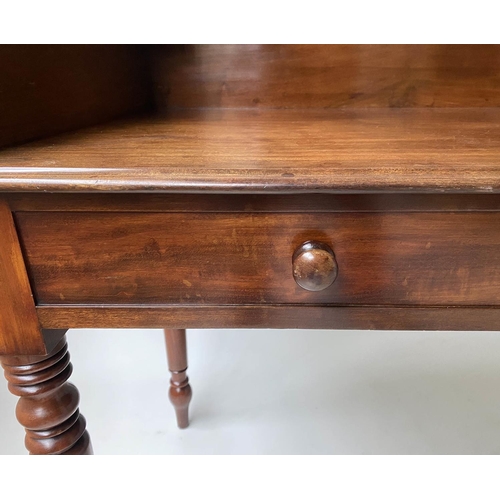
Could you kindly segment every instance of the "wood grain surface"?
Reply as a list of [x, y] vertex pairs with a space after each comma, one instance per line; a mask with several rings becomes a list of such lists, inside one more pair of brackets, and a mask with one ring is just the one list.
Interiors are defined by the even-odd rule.
[[500, 211], [500, 194], [430, 194], [408, 193], [358, 194], [331, 194], [317, 193], [285, 194], [237, 194], [227, 193], [222, 196], [218, 193], [202, 194], [179, 193], [175, 194], [155, 193], [4, 193], [4, 197], [13, 211], [50, 211], [65, 212], [69, 211], [124, 212], [203, 212], [207, 213], [236, 212], [314, 213], [319, 212], [435, 212]]
[[128, 306], [39, 306], [37, 310], [43, 327], [57, 328], [66, 325], [72, 328], [204, 328], [273, 328], [330, 329], [409, 330], [436, 330], [469, 331], [484, 330], [497, 331], [500, 323], [500, 307], [429, 307], [407, 306], [403, 307], [385, 306], [345, 306], [261, 305], [238, 306]]
[[36, 312], [32, 293], [11, 212], [5, 201], [0, 199], [0, 355], [11, 354], [28, 354], [37, 355], [46, 353], [44, 340]]
[[164, 332], [167, 351], [168, 366], [172, 376], [170, 381], [169, 398], [175, 410], [177, 422], [179, 428], [186, 428], [189, 424], [189, 404], [192, 398], [192, 391], [187, 374], [188, 363], [187, 362], [187, 350], [186, 333], [185, 329], [165, 329]]
[[23, 355], [1, 356], [0, 361], [5, 373], [5, 377], [9, 383], [9, 390], [20, 399], [16, 407], [17, 420], [26, 428], [25, 446], [31, 454], [92, 454], [92, 448], [84, 417], [79, 413], [79, 392], [73, 384], [67, 382], [72, 373], [72, 366], [64, 334], [59, 342], [45, 356], [29, 356]]
[[196, 45], [152, 48], [152, 66], [157, 106], [200, 107], [296, 108], [367, 107], [477, 107], [500, 106], [500, 45], [358, 45]]
[[[427, 330], [497, 330], [500, 319], [500, 45], [197, 45], [189, 46], [0, 46], [0, 356], [11, 391], [20, 397], [17, 416], [27, 430], [27, 447], [31, 453], [87, 454], [93, 452], [75, 387], [66, 382], [72, 371], [64, 335], [66, 328], [166, 328], [169, 367], [172, 372], [170, 395], [181, 427], [187, 427], [191, 390], [188, 382], [185, 328], [293, 328]], [[294, 281], [293, 253], [310, 239], [335, 262], [336, 277], [319, 262], [311, 268], [295, 260], [296, 277], [305, 289]], [[329, 279], [327, 289], [316, 284], [316, 270]]]
[[[100, 213], [18, 212], [15, 217], [38, 305], [51, 304], [192, 304], [284, 304], [445, 305], [500, 305], [500, 271], [500, 212], [466, 213], [382, 213], [248, 214]], [[338, 267], [338, 275], [334, 284], [322, 291], [312, 292], [303, 289], [295, 283], [292, 273], [292, 254], [302, 244], [310, 239], [328, 245], [334, 252]]]
[[139, 46], [114, 45], [0, 45], [0, 147], [48, 136], [112, 119], [129, 113], [152, 108], [149, 66], [143, 49]]
[[0, 153], [0, 191], [108, 191], [257, 192], [442, 192], [500, 192], [500, 109], [391, 109], [282, 111], [204, 110], [173, 113], [165, 117], [121, 121], [6, 150]]

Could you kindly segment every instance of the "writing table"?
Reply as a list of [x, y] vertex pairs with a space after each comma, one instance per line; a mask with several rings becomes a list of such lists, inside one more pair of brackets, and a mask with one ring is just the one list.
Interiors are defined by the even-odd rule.
[[64, 333], [69, 328], [165, 328], [171, 383], [170, 393], [180, 427], [187, 427], [191, 390], [187, 377], [185, 328], [293, 328], [434, 330], [495, 330], [500, 322], [500, 89], [499, 48], [486, 46], [362, 46], [52, 47], [6, 47], [0, 53], [3, 66], [0, 168], [0, 355], [10, 390], [20, 398], [16, 416], [27, 431], [26, 445], [30, 453], [71, 454], [92, 453], [91, 442], [78, 408], [78, 391], [67, 381], [72, 371]]

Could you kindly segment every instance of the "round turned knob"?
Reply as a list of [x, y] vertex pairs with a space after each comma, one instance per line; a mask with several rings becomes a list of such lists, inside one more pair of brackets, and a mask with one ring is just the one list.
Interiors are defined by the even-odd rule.
[[303, 288], [310, 291], [320, 291], [325, 289], [331, 285], [336, 279], [338, 272], [338, 266], [333, 252], [329, 246], [320, 242], [308, 241], [304, 243], [294, 252], [292, 260], [293, 270], [293, 276], [297, 284]]

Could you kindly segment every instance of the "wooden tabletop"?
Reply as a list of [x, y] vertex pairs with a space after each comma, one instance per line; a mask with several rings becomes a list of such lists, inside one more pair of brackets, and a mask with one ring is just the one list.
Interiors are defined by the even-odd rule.
[[109, 123], [0, 151], [0, 191], [70, 191], [265, 192], [478, 192], [485, 193], [500, 192], [500, 108], [442, 108], [372, 109], [271, 110], [211, 109], [171, 112], [165, 116], [133, 118]]

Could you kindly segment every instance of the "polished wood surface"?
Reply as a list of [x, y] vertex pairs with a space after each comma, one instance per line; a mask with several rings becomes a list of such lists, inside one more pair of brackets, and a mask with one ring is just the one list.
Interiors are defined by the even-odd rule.
[[151, 108], [151, 87], [147, 59], [141, 47], [118, 45], [97, 46], [93, 45], [0, 45], [0, 147], [27, 141], [98, 123], [127, 114]]
[[333, 252], [328, 245], [315, 241], [308, 241], [301, 244], [295, 251], [292, 257], [292, 274], [297, 284], [306, 290], [311, 291], [322, 291], [329, 287], [335, 280], [338, 274], [338, 266]]
[[21, 46], [0, 48], [0, 347], [1, 360], [12, 392], [20, 397], [18, 419], [27, 429], [27, 446], [31, 453], [85, 454], [92, 451], [84, 419], [79, 415], [77, 389], [66, 381], [72, 371], [64, 335], [67, 328], [165, 328], [168, 362], [172, 374], [169, 392], [180, 427], [187, 427], [191, 389], [187, 378], [186, 328], [295, 328], [429, 330], [498, 330], [500, 313], [500, 46], [368, 45], [309, 46], [305, 45], [203, 46]]
[[197, 45], [170, 47], [154, 47], [152, 51], [152, 72], [158, 106], [182, 107], [307, 108], [360, 107], [486, 107], [500, 105], [500, 45], [347, 45]]
[[46, 354], [44, 338], [39, 323], [28, 277], [16, 230], [9, 206], [0, 198], [0, 354], [13, 354], [21, 352], [27, 354]]
[[[412, 305], [446, 306], [499, 305], [500, 269], [500, 233], [491, 229], [500, 226], [500, 212], [424, 213], [337, 213], [293, 214], [253, 213], [248, 214], [214, 213], [181, 213], [17, 212], [16, 221], [37, 304], [86, 305], [183, 304], [188, 305], [305, 304]], [[292, 257], [296, 249], [308, 239], [328, 245], [333, 250], [338, 266], [338, 275], [334, 284], [322, 291], [310, 292], [297, 285], [293, 278]], [[55, 244], [61, 234], [65, 234], [63, 243]], [[488, 266], [477, 264], [488, 261]]]
[[176, 415], [177, 423], [179, 428], [185, 428], [189, 426], [189, 405], [192, 398], [192, 390], [186, 372], [188, 367], [187, 356], [186, 333], [185, 329], [164, 329], [167, 352], [168, 366], [172, 376], [170, 381], [169, 398], [174, 407]]
[[321, 193], [281, 194], [237, 194], [225, 193], [223, 197], [219, 193], [203, 194], [127, 193], [6, 193], [1, 196], [6, 200], [13, 211], [30, 212], [54, 211], [59, 212], [163, 212], [203, 213], [240, 212], [249, 213], [262, 212], [271, 213], [364, 212], [463, 212], [500, 211], [500, 194], [417, 194], [413, 193], [355, 194], [325, 194]]
[[226, 306], [183, 306], [167, 305], [105, 306], [99, 305], [79, 306], [38, 306], [37, 310], [42, 326], [49, 328], [57, 328], [63, 325], [72, 328], [158, 328], [163, 325], [169, 328], [243, 328], [336, 329], [399, 330], [435, 330], [468, 331], [482, 330], [497, 331], [500, 320], [500, 308], [488, 306], [478, 307], [389, 306], [303, 305], [265, 305]]
[[172, 112], [165, 117], [124, 120], [5, 150], [0, 153], [0, 191], [107, 191], [254, 192], [266, 193], [271, 192], [309, 193], [316, 192], [456, 192], [487, 193], [500, 192], [500, 171], [498, 167], [498, 152], [500, 148], [500, 108], [475, 109], [376, 109], [342, 110], [207, 110]]
[[17, 419], [26, 429], [25, 445], [30, 454], [92, 454], [92, 448], [84, 417], [79, 412], [79, 395], [75, 386], [67, 381], [73, 372], [65, 336], [61, 340], [51, 352], [44, 356], [31, 356], [23, 355], [1, 356], [0, 360], [11, 392], [20, 398], [16, 408]]

